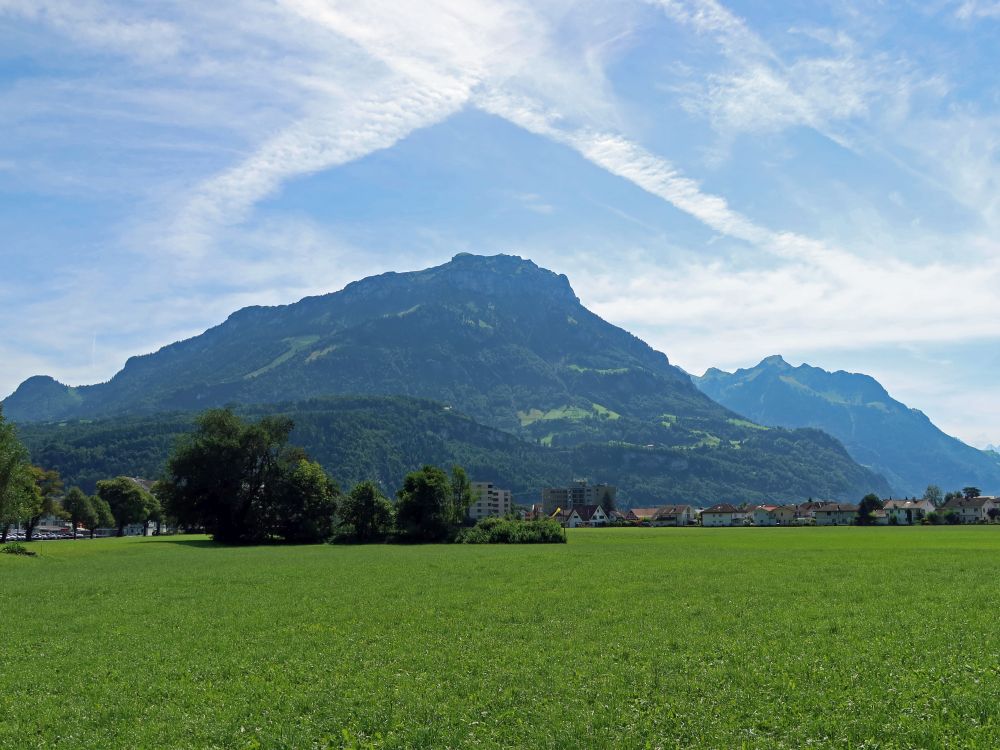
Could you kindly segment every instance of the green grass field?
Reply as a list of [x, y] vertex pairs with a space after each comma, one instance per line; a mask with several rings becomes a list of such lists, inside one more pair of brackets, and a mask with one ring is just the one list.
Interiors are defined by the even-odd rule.
[[471, 747], [564, 748], [1000, 748], [1000, 527], [575, 530], [566, 546], [415, 546], [223, 548], [193, 537], [37, 543], [37, 558], [0, 556], [0, 747], [174, 748]]

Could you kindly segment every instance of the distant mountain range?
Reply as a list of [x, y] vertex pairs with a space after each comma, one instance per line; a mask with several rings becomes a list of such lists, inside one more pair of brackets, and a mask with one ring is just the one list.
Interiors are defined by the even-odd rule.
[[433, 409], [449, 409], [535, 448], [570, 451], [589, 456], [586, 466], [569, 461], [575, 474], [622, 484], [624, 491], [647, 500], [674, 498], [698, 502], [762, 498], [797, 499], [810, 494], [835, 499], [856, 499], [868, 491], [889, 491], [885, 479], [853, 462], [840, 444], [816, 430], [767, 430], [744, 419], [707, 397], [663, 354], [583, 308], [566, 278], [518, 257], [459, 255], [445, 265], [409, 273], [389, 273], [352, 283], [341, 291], [278, 307], [250, 307], [234, 313], [224, 323], [196, 337], [131, 360], [108, 383], [72, 388], [45, 376], [27, 379], [3, 404], [6, 417], [20, 424], [110, 418], [153, 417], [168, 412], [191, 412], [223, 404], [268, 405], [339, 396], [405, 397], [436, 402]]
[[758, 423], [789, 428], [811, 427], [823, 430], [841, 441], [855, 460], [886, 477], [897, 495], [920, 495], [929, 484], [936, 484], [949, 491], [973, 484], [988, 493], [1000, 494], [1000, 455], [976, 449], [941, 431], [924, 414], [893, 399], [877, 381], [869, 376], [841, 371], [830, 372], [804, 364], [794, 368], [778, 355], [763, 360], [755, 367], [730, 373], [713, 368], [693, 380], [702, 391], [721, 404]]

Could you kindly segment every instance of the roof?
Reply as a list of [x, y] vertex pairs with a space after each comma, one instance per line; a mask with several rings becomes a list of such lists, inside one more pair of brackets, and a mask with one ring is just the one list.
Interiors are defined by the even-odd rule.
[[725, 503], [720, 503], [702, 511], [702, 515], [709, 513], [727, 514], [736, 513], [741, 513], [746, 512], [731, 504]]
[[692, 507], [689, 505], [664, 505], [657, 509], [655, 516], [659, 517], [671, 515], [678, 515], [692, 511]]
[[658, 508], [650, 508], [631, 508], [631, 512], [638, 518], [642, 519], [646, 518], [651, 519], [655, 517], [658, 511]]
[[996, 498], [989, 496], [981, 496], [979, 497], [970, 499], [964, 498], [955, 498], [947, 502], [944, 507], [949, 509], [962, 508], [982, 508], [988, 503], [996, 503]]
[[906, 499], [902, 500], [896, 499], [889, 499], [884, 502], [883, 507], [885, 510], [900, 509], [910, 509], [924, 507], [931, 502], [923, 499], [915, 500], [910, 500]]
[[814, 508], [814, 512], [844, 512], [857, 513], [859, 509], [859, 506], [851, 504], [839, 503], [823, 503]]
[[602, 513], [604, 512], [602, 506], [598, 505], [576, 505], [572, 508], [584, 522], [590, 521], [591, 519], [597, 512], [599, 509]]

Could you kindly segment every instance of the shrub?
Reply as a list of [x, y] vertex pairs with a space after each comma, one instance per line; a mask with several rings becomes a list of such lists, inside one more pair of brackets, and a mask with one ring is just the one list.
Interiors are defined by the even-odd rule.
[[17, 543], [6, 543], [0, 550], [4, 553], [9, 554], [29, 556], [35, 556], [37, 553], [26, 548], [21, 544]]
[[490, 517], [482, 520], [474, 527], [464, 530], [460, 533], [458, 541], [469, 544], [521, 544], [544, 543], [565, 543], [564, 529], [554, 519], [545, 519], [525, 521], [515, 519]]

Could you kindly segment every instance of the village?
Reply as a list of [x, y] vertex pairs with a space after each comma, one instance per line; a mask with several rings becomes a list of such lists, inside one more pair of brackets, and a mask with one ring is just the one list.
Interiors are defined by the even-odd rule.
[[793, 504], [720, 503], [705, 508], [690, 504], [667, 504], [645, 507], [618, 508], [616, 487], [608, 484], [590, 484], [585, 480], [576, 480], [568, 486], [543, 489], [541, 502], [519, 511], [513, 504], [510, 490], [501, 489], [488, 482], [472, 482], [474, 501], [469, 510], [469, 519], [475, 521], [491, 516], [519, 515], [526, 519], [553, 518], [566, 528], [617, 526], [685, 527], [802, 526], [841, 526], [860, 525], [901, 526], [943, 524], [983, 524], [1000, 522], [1000, 497], [977, 495], [973, 492], [951, 498], [938, 506], [928, 499], [878, 499], [876, 507], [864, 508], [858, 504], [816, 501]]

